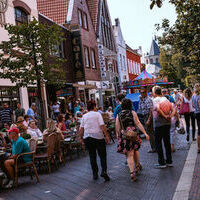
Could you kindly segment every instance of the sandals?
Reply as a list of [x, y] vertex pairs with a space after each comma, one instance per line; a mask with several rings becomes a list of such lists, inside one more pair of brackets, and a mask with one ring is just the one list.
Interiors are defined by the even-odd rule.
[[139, 163], [140, 164], [136, 165], [136, 175], [139, 175], [141, 170], [142, 170], [142, 165]]
[[131, 178], [132, 182], [136, 182], [137, 180], [137, 179], [134, 174], [134, 172], [129, 173], [131, 174]]

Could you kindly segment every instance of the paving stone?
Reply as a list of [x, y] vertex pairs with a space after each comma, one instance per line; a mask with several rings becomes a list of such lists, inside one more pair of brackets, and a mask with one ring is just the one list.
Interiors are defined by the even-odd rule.
[[[173, 161], [174, 167], [161, 170], [157, 169], [154, 169], [154, 164], [157, 163], [157, 154], [151, 154], [147, 153], [150, 147], [149, 142], [143, 141], [140, 151], [140, 162], [142, 163], [143, 169], [140, 176], [138, 176], [138, 182], [132, 183], [130, 179], [130, 174], [127, 166], [125, 166], [125, 156], [120, 154], [116, 153], [116, 144], [108, 145], [107, 149], [108, 157], [108, 172], [111, 178], [111, 182], [104, 183], [104, 179], [100, 178], [96, 181], [92, 181], [92, 175], [88, 156], [75, 159], [75, 160], [67, 162], [65, 166], [59, 168], [59, 170], [48, 175], [46, 174], [40, 176], [41, 183], [37, 184], [28, 177], [19, 177], [19, 187], [14, 190], [8, 191], [3, 191], [0, 195], [0, 199], [11, 200], [18, 196], [17, 200], [53, 199], [78, 200], [168, 200], [172, 199], [174, 193], [182, 171], [187, 154], [190, 145], [186, 143], [185, 136], [177, 135], [177, 142], [176, 147], [177, 151], [173, 155]], [[29, 198], [22, 198], [25, 192], [25, 197], [31, 197]], [[99, 159], [98, 160], [99, 167], [100, 166]]]

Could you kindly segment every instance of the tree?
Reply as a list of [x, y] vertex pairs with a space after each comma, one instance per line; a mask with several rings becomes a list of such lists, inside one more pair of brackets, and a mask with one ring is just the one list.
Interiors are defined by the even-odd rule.
[[169, 20], [165, 19], [163, 20], [162, 25], [157, 25], [157, 30], [163, 30], [162, 37], [159, 38], [159, 43], [161, 48], [165, 49], [170, 48], [171, 52], [171, 56], [178, 55], [181, 70], [186, 72], [185, 77], [191, 77], [197, 81], [199, 80], [200, 68], [200, 17], [199, 13], [200, 9], [200, 4], [199, 0], [184, 0], [186, 1], [178, 0], [170, 0], [169, 2], [175, 6], [177, 15], [177, 19], [174, 25], [172, 26], [169, 25]]
[[[35, 19], [29, 23], [18, 26], [14, 25], [6, 25], [5, 28], [8, 31], [9, 39], [8, 41], [3, 41], [0, 45], [0, 78], [9, 79], [14, 83], [16, 83], [16, 87], [26, 87], [32, 85], [37, 85], [37, 98], [39, 109], [41, 119], [44, 119], [44, 106], [43, 104], [41, 87], [44, 82], [55, 84], [54, 83], [62, 82], [63, 78], [63, 72], [62, 67], [63, 59], [59, 58], [59, 56], [55, 56], [57, 52], [57, 47], [59, 46], [63, 39], [61, 30], [58, 25], [54, 24], [51, 26], [45, 24], [41, 24]], [[44, 123], [42, 126], [44, 127]]]

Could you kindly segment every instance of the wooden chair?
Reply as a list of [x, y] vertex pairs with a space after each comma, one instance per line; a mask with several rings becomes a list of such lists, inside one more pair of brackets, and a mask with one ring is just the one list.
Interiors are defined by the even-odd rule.
[[50, 174], [51, 172], [51, 164], [52, 160], [56, 165], [55, 155], [56, 151], [55, 153], [56, 138], [56, 134], [54, 133], [53, 133], [49, 135], [47, 139], [47, 146], [43, 147], [39, 147], [39, 149], [43, 149], [45, 150], [44, 152], [40, 154], [35, 156], [35, 158], [39, 163], [40, 164], [40, 161], [47, 161], [48, 166], [48, 170]]
[[[18, 184], [18, 172], [20, 168], [29, 168], [30, 172], [31, 180], [32, 178], [32, 168], [34, 172], [38, 183], [39, 181], [40, 183], [39, 178], [35, 164], [35, 154], [37, 146], [37, 141], [33, 139], [32, 138], [29, 142], [29, 144], [31, 152], [27, 153], [25, 153], [19, 154], [15, 160], [15, 163], [14, 168], [15, 172], [14, 183], [16, 187]], [[27, 163], [21, 163], [20, 161], [24, 155], [32, 155], [32, 161]]]

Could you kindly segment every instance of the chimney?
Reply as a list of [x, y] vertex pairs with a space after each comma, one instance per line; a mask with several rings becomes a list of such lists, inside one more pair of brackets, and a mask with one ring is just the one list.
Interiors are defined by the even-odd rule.
[[119, 26], [119, 22], [120, 24], [119, 19], [120, 18], [116, 18], [115, 21], [115, 25], [118, 26]]

